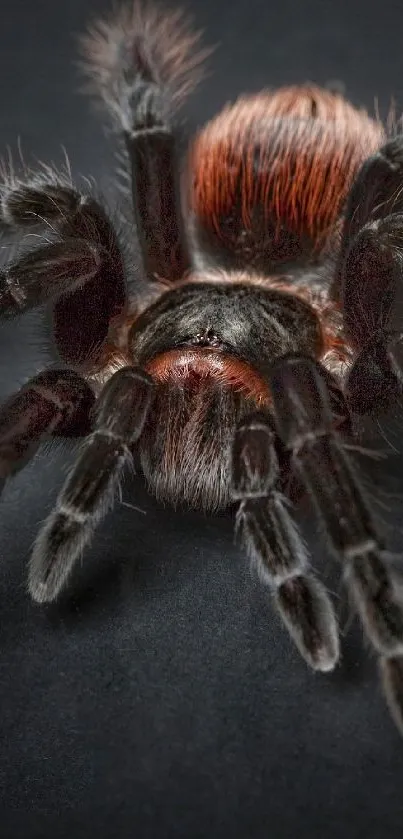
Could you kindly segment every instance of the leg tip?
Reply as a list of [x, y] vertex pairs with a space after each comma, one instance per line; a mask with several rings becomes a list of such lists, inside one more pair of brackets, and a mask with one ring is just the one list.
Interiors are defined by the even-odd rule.
[[340, 650], [338, 628], [336, 617], [331, 601], [323, 585], [312, 576], [298, 575], [287, 580], [278, 590], [275, 597], [278, 610], [290, 634], [300, 653], [309, 666], [315, 671], [326, 672], [333, 670], [339, 660]]

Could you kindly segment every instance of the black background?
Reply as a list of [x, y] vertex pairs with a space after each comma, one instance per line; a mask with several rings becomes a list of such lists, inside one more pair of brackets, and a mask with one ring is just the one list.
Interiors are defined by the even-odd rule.
[[[3, 839], [83, 839], [93, 834], [103, 839], [171, 839], [295, 837], [398, 838], [403, 830], [403, 743], [390, 721], [377, 684], [375, 663], [362, 643], [360, 631], [341, 607], [344, 660], [333, 676], [315, 676], [308, 672], [270, 607], [268, 598], [234, 545], [231, 515], [211, 517], [165, 509], [149, 496], [140, 477], [126, 483], [122, 501], [101, 528], [66, 598], [51, 610], [31, 605], [25, 589], [26, 563], [34, 536], [51, 506], [73, 453], [60, 450], [41, 453], [5, 490], [0, 519], [0, 731], [0, 834]], [[203, 122], [239, 92], [295, 81], [342, 79], [353, 102], [372, 107], [376, 96], [384, 112], [393, 96], [403, 106], [403, 15], [395, 1], [334, 0], [194, 0], [188, 3], [210, 42], [220, 44], [211, 62], [211, 74], [186, 109], [192, 126]], [[100, 0], [7, 1], [2, 8], [0, 32], [0, 143], [17, 154], [17, 137], [27, 159], [62, 160], [61, 145], [66, 146], [74, 172], [93, 175], [101, 189], [111, 195], [112, 151], [84, 97], [78, 96], [74, 37], [93, 14], [107, 8]], [[3, 398], [51, 360], [37, 313], [0, 328], [0, 394]], [[389, 461], [368, 467], [366, 480], [394, 550], [402, 549], [400, 421], [390, 435]], [[330, 575], [332, 568], [309, 513], [300, 516], [311, 542], [315, 564]], [[382, 435], [376, 446], [388, 448]], [[337, 580], [332, 589], [341, 597]]]

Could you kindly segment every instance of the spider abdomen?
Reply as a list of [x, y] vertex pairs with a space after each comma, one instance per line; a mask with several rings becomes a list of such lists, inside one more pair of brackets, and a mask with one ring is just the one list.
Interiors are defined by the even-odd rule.
[[226, 265], [254, 266], [260, 270], [273, 271], [275, 267], [316, 260], [332, 243], [346, 196], [362, 161], [382, 145], [385, 129], [364, 111], [357, 110], [340, 96], [312, 86], [305, 86], [241, 97], [234, 105], [228, 106], [200, 132], [194, 144], [191, 157], [192, 177], [191, 204], [195, 215], [197, 235], [202, 245], [218, 252], [220, 259], [226, 258]]

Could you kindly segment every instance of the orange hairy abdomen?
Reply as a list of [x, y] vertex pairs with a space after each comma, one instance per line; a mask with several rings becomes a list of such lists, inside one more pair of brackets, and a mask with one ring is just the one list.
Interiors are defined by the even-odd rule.
[[385, 139], [384, 129], [380, 123], [370, 118], [365, 111], [356, 109], [339, 95], [311, 86], [283, 88], [277, 91], [242, 97], [233, 105], [228, 106], [200, 132], [193, 145], [191, 157], [193, 176], [191, 203], [199, 228], [211, 234], [223, 246], [236, 252], [264, 249], [269, 260], [293, 258], [301, 253], [322, 252], [334, 235], [346, 195], [362, 162], [382, 145]]

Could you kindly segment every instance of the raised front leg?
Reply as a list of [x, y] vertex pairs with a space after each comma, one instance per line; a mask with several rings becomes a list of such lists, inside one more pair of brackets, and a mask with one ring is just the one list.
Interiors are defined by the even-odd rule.
[[134, 210], [144, 263], [145, 272], [149, 279], [173, 282], [180, 279], [191, 266], [188, 242], [181, 204], [181, 170], [178, 137], [178, 126], [175, 122], [175, 111], [200, 78], [202, 63], [209, 51], [198, 48], [200, 33], [192, 31], [182, 12], [161, 10], [147, 5], [143, 8], [136, 4], [130, 8], [121, 8], [110, 20], [98, 21], [83, 40], [84, 69], [90, 80], [90, 89], [102, 100], [115, 126], [124, 139]]

